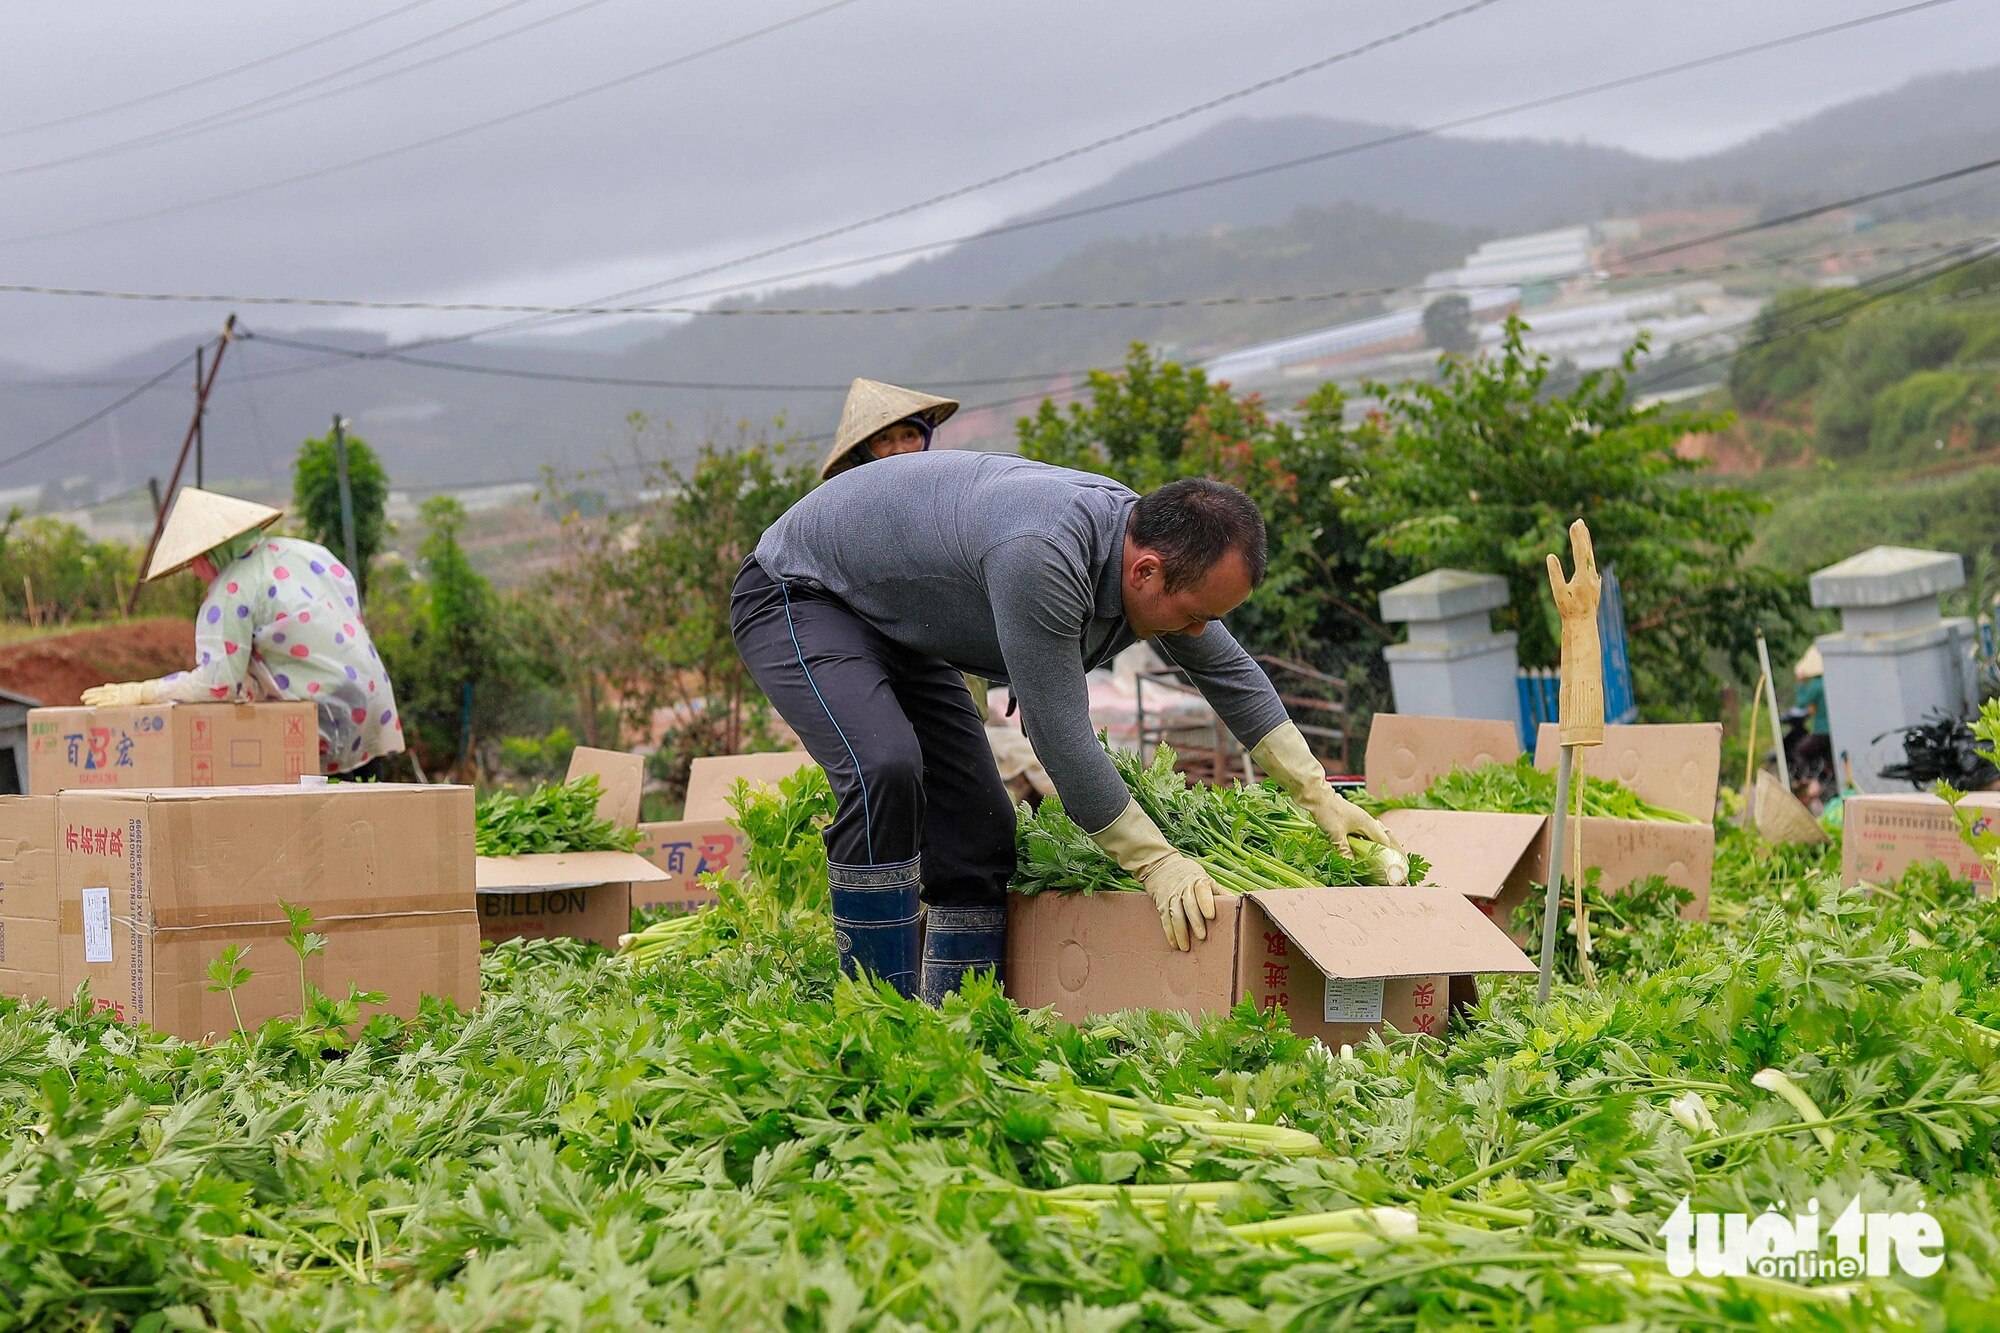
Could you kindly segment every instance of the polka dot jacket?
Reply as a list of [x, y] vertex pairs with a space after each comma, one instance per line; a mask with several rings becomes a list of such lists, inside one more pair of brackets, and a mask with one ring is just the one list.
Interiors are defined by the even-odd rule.
[[330, 773], [346, 772], [374, 758], [404, 751], [402, 725], [389, 679], [360, 618], [356, 586], [350, 572], [322, 546], [296, 539], [266, 536], [220, 571], [199, 610], [196, 627], [197, 665], [160, 681], [160, 698], [173, 701], [309, 700], [317, 704], [323, 768]]

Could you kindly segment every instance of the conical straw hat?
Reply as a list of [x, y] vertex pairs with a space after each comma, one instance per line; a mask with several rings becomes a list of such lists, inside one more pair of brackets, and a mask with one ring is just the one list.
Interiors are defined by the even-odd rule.
[[148, 582], [181, 570], [197, 558], [236, 537], [266, 527], [280, 518], [283, 510], [191, 487], [182, 487], [176, 495], [145, 578]]
[[957, 401], [864, 378], [855, 378], [846, 399], [832, 448], [821, 469], [822, 480], [833, 474], [841, 460], [880, 429], [913, 416], [921, 416], [935, 429], [959, 409]]
[[1795, 678], [1802, 680], [1822, 676], [1824, 671], [1823, 658], [1816, 644], [1809, 648], [1796, 664], [1794, 670]]
[[1776, 844], [1792, 843], [1815, 844], [1826, 842], [1829, 836], [1806, 808], [1767, 771], [1759, 771], [1755, 792], [1755, 820], [1758, 831], [1767, 841]]

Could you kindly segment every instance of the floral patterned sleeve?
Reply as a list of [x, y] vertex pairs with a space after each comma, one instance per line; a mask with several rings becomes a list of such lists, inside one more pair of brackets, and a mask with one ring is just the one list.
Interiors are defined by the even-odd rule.
[[251, 630], [247, 620], [234, 613], [240, 599], [225, 587], [225, 580], [217, 578], [211, 586], [196, 620], [196, 665], [188, 671], [171, 674], [157, 681], [159, 700], [178, 702], [237, 701], [248, 697], [247, 675], [251, 649]]

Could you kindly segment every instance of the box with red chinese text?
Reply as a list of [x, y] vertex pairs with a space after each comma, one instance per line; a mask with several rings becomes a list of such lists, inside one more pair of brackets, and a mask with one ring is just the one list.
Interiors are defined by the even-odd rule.
[[[479, 998], [479, 944], [472, 888], [473, 793], [461, 785], [295, 784], [270, 786], [67, 792], [56, 798], [61, 983], [65, 996], [87, 981], [96, 1006], [192, 1042], [265, 1021], [301, 1012], [301, 963], [287, 944], [286, 903], [311, 911], [311, 930], [326, 942], [303, 962], [305, 980], [329, 995], [345, 998], [351, 985], [384, 994], [386, 1011], [412, 1018], [425, 994], [473, 1007]], [[212, 988], [208, 968], [236, 945], [250, 976], [230, 994]]]
[[57, 829], [56, 798], [52, 796], [0, 796], [0, 996], [62, 1004], [68, 998], [61, 985], [58, 934]]
[[667, 876], [659, 882], [634, 886], [632, 907], [690, 913], [714, 904], [716, 891], [702, 880], [707, 874], [726, 879], [741, 875], [746, 865], [744, 836], [731, 821], [733, 811], [729, 803], [738, 779], [755, 786], [771, 786], [814, 762], [804, 751], [696, 758], [691, 767], [686, 804], [682, 820], [640, 824], [639, 853]]
[[[1954, 878], [1970, 881], [1982, 897], [1995, 894], [1991, 868], [1963, 837], [1960, 824], [1948, 802], [1927, 792], [1853, 794], [1842, 803], [1844, 884], [1893, 884], [1910, 866], [1927, 861], [1941, 861]], [[1988, 836], [2000, 822], [2000, 792], [1967, 792], [1959, 801], [1976, 837]]]
[[72, 789], [238, 786], [297, 782], [300, 777], [320, 773], [319, 738], [316, 706], [308, 701], [233, 704], [172, 704], [110, 708], [71, 707], [34, 709], [28, 713], [30, 792], [49, 795]]
[[[475, 873], [481, 936], [490, 941], [568, 937], [585, 939], [615, 950], [619, 936], [630, 930], [634, 887], [664, 880], [666, 875], [637, 853], [614, 850], [477, 857]], [[580, 747], [573, 754], [566, 780], [595, 775], [601, 783], [597, 815], [627, 829], [637, 825], [645, 761], [637, 754]]]
[[1424, 887], [1280, 889], [1218, 898], [1208, 937], [1182, 954], [1167, 941], [1150, 898], [1139, 892], [1014, 895], [1009, 903], [1006, 989], [1015, 1002], [1030, 1008], [1049, 1006], [1071, 1021], [1133, 1008], [1220, 1014], [1248, 996], [1260, 1009], [1285, 1011], [1294, 1030], [1335, 1046], [1355, 1043], [1381, 1028], [1446, 1037], [1450, 1010], [1474, 1002], [1477, 975], [1534, 972], [1535, 966], [1476, 906], [1454, 890]]

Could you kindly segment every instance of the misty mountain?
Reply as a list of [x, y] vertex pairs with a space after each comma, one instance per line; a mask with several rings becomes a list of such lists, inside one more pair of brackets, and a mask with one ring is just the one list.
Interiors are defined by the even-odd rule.
[[[2000, 69], [1928, 78], [1887, 94], [1856, 100], [1709, 156], [1676, 162], [1583, 144], [1436, 136], [1008, 233], [861, 282], [794, 287], [738, 307], [1133, 299], [1312, 291], [1406, 283], [1453, 262], [1484, 237], [1660, 208], [1733, 202], [1775, 213], [2000, 156]], [[254, 338], [231, 349], [207, 423], [209, 475], [284, 481], [299, 440], [322, 433], [337, 408], [381, 451], [399, 483], [437, 485], [534, 475], [545, 462], [579, 469], [631, 453], [630, 412], [671, 420], [681, 454], [703, 437], [781, 416], [808, 436], [831, 429], [846, 380], [859, 373], [958, 392], [971, 404], [1050, 388], [1085, 367], [1116, 362], [1135, 338], [1195, 356], [1372, 312], [1372, 301], [1109, 311], [834, 317], [714, 316], [654, 328], [633, 322], [599, 327], [572, 341], [545, 336], [441, 346], [416, 357], [478, 368], [633, 379], [793, 385], [785, 390], [677, 389], [532, 380], [286, 349]], [[1051, 217], [1391, 134], [1395, 127], [1304, 117], [1224, 121], [1028, 218]], [[0, 489], [84, 474], [107, 493], [168, 470], [191, 408], [190, 369], [68, 440], [0, 469]], [[100, 383], [46, 388], [47, 376], [0, 365], [0, 460], [95, 412], [124, 390]], [[293, 311], [246, 309], [247, 328], [364, 353], [383, 348], [382, 336], [312, 328]], [[2000, 211], [1994, 188], [1978, 178], [1875, 210], [1989, 217]], [[193, 325], [186, 341], [73, 371], [77, 379], [135, 381], [158, 371], [209, 331]], [[1034, 376], [1015, 386], [964, 385], [965, 380]]]

